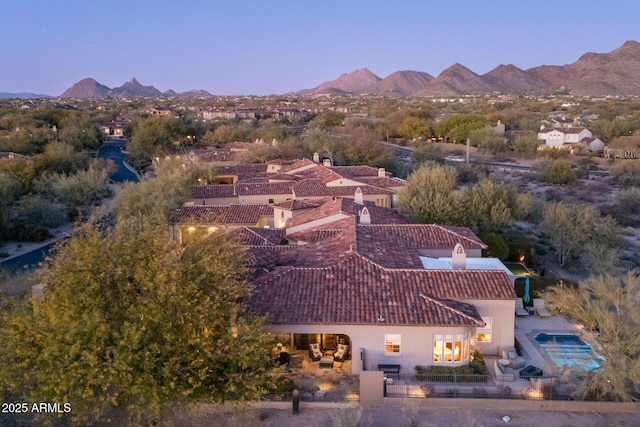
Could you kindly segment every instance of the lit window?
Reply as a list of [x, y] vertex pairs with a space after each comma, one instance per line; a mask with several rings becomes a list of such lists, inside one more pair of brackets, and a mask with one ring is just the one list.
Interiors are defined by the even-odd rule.
[[385, 355], [401, 355], [401, 334], [385, 334]]
[[477, 327], [476, 342], [491, 342], [492, 326], [492, 317], [483, 317], [482, 320], [486, 323], [486, 327]]
[[433, 363], [448, 363], [469, 361], [470, 334], [465, 334], [463, 335], [433, 335]]

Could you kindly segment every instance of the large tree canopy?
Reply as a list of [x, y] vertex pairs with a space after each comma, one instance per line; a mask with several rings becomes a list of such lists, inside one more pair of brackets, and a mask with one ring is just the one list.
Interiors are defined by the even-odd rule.
[[268, 385], [270, 350], [261, 320], [237, 315], [243, 311], [242, 301], [251, 293], [251, 287], [244, 279], [243, 248], [223, 233], [214, 233], [204, 240], [192, 239], [184, 246], [172, 242], [162, 215], [153, 215], [153, 221], [131, 209], [122, 211], [112, 228], [102, 223], [86, 225], [62, 246], [54, 257], [48, 260], [38, 274], [38, 282], [46, 285], [44, 299], [33, 301], [11, 312], [0, 325], [0, 395], [4, 401], [67, 402], [72, 405], [71, 422], [80, 424], [106, 418], [115, 407], [127, 408], [141, 420], [154, 418], [167, 406], [204, 400], [220, 401], [258, 398]]
[[582, 398], [631, 401], [640, 401], [640, 336], [637, 332], [640, 327], [640, 313], [636, 308], [640, 302], [640, 277], [637, 272], [631, 272], [624, 276], [616, 277], [609, 275], [592, 277], [580, 283], [577, 288], [560, 285], [547, 290], [544, 296], [549, 307], [571, 317], [575, 321], [584, 325], [588, 328], [599, 331], [599, 343], [598, 352], [607, 359], [602, 369], [592, 373], [582, 385], [580, 392]]

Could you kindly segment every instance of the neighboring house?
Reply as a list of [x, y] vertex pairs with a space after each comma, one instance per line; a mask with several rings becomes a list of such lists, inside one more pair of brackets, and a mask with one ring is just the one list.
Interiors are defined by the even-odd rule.
[[102, 133], [104, 137], [108, 139], [113, 138], [124, 138], [125, 124], [124, 122], [110, 122], [106, 123], [103, 123], [100, 127]]
[[[543, 148], [567, 149], [571, 149], [573, 145], [583, 142], [587, 144], [586, 140], [592, 137], [592, 133], [587, 128], [581, 127], [555, 128], [546, 128], [543, 125], [538, 133], [538, 139], [544, 142]], [[598, 147], [598, 144], [593, 145]]]
[[167, 109], [157, 108], [153, 107], [149, 109], [149, 113], [151, 116], [158, 117], [165, 117], [170, 115], [171, 111]]
[[603, 152], [605, 147], [605, 143], [598, 138], [596, 137], [590, 137], [588, 138], [584, 138], [584, 139], [580, 141], [580, 143], [585, 145], [588, 150], [589, 151], [597, 153], [601, 153]]
[[169, 220], [170, 228], [170, 234], [173, 240], [181, 242], [190, 234], [208, 235], [222, 228], [229, 230], [246, 227], [273, 228], [273, 207], [266, 205], [240, 205], [218, 206], [187, 205], [179, 208], [174, 211]]
[[[278, 203], [293, 199], [304, 200], [320, 200], [330, 197], [356, 198], [360, 197], [365, 201], [370, 201], [381, 207], [394, 207], [398, 204], [397, 195], [406, 182], [392, 177], [384, 169], [365, 166], [331, 166], [328, 159], [322, 164], [306, 159], [293, 162], [276, 161], [258, 165], [237, 165], [219, 166], [214, 181], [225, 185], [203, 185], [194, 187], [190, 203], [210, 205]], [[197, 162], [203, 162], [203, 153], [191, 152], [190, 156]]]
[[605, 157], [609, 158], [632, 159], [636, 159], [640, 158], [640, 136], [622, 136], [614, 139], [609, 146], [605, 147], [604, 153]]

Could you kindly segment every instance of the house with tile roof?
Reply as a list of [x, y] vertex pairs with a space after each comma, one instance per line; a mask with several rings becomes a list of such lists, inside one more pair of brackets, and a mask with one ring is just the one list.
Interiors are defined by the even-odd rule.
[[[581, 127], [557, 127], [547, 128], [542, 126], [538, 133], [538, 139], [545, 142], [541, 147], [544, 148], [562, 148], [569, 149], [574, 145], [587, 140], [587, 139], [592, 137], [592, 133], [587, 128]], [[585, 144], [590, 145], [589, 143], [585, 142]]]
[[347, 166], [331, 167], [305, 159], [293, 162], [272, 162], [262, 165], [230, 165], [218, 167], [215, 180], [219, 185], [201, 185], [194, 187], [190, 203], [209, 205], [278, 203], [292, 199], [319, 200], [329, 197], [356, 198], [360, 196], [366, 201], [370, 201], [384, 207], [393, 207], [397, 205], [397, 194], [406, 183], [402, 180], [392, 177], [382, 168], [375, 168], [367, 166]]
[[[350, 200], [331, 199], [286, 221], [286, 247], [268, 244], [250, 248], [252, 253], [261, 255], [268, 263], [267, 272], [255, 278], [256, 292], [246, 305], [251, 313], [267, 316], [271, 330], [285, 345], [303, 349], [316, 342], [329, 353], [339, 344], [349, 345], [352, 359], [351, 369], [354, 374], [386, 364], [400, 365], [403, 372], [411, 372], [416, 365], [460, 366], [469, 363], [472, 348], [486, 354], [498, 354], [500, 350], [514, 345], [514, 328], [515, 294], [512, 282], [503, 268], [475, 267], [485, 245], [470, 229], [429, 224], [411, 224], [386, 217], [376, 210], [391, 210], [368, 204], [359, 205]], [[451, 260], [430, 268], [424, 258], [436, 261], [448, 256]]]

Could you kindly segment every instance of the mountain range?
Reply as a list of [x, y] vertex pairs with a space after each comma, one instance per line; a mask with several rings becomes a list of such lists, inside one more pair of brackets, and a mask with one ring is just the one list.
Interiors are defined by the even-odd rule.
[[545, 65], [523, 70], [511, 64], [499, 66], [485, 74], [479, 75], [462, 65], [457, 63], [444, 70], [435, 78], [426, 73], [411, 71], [398, 71], [382, 79], [366, 68], [343, 74], [334, 80], [325, 82], [315, 88], [301, 90], [295, 93], [299, 95], [340, 94], [344, 95], [370, 94], [400, 96], [453, 97], [468, 95], [480, 95], [490, 93], [517, 94], [531, 93], [548, 94], [562, 91], [579, 96], [624, 95], [640, 95], [640, 43], [633, 41], [627, 41], [620, 47], [608, 53], [585, 53], [574, 63], [561, 66], [551, 66]]
[[[628, 40], [620, 47], [608, 53], [586, 53], [573, 63], [560, 66], [544, 65], [523, 70], [512, 64], [500, 65], [481, 76], [463, 65], [457, 63], [445, 69], [436, 78], [424, 72], [407, 70], [394, 72], [383, 79], [366, 68], [343, 74], [312, 89], [304, 89], [289, 94], [305, 96], [320, 95], [349, 95], [370, 94], [391, 96], [454, 97], [469, 95], [481, 95], [491, 93], [514, 94], [549, 94], [561, 92], [579, 96], [628, 95], [640, 95], [640, 43]], [[200, 90], [178, 93], [171, 90], [161, 92], [153, 86], [144, 86], [134, 78], [118, 87], [110, 88], [91, 78], [85, 78], [66, 90], [60, 97], [65, 98], [104, 98], [177, 96], [182, 97], [205, 97], [212, 96], [208, 91]], [[0, 93], [0, 97], [34, 98], [48, 96], [25, 93], [17, 94]]]
[[182, 96], [186, 97], [191, 96], [197, 97], [212, 96], [211, 94], [203, 90], [194, 90], [178, 94], [171, 89], [163, 93], [152, 86], [144, 86], [134, 77], [129, 81], [118, 87], [111, 89], [91, 78], [86, 78], [78, 82], [61, 94], [60, 98], [110, 98], [143, 97]]

